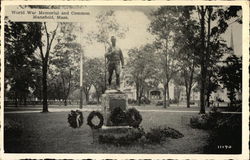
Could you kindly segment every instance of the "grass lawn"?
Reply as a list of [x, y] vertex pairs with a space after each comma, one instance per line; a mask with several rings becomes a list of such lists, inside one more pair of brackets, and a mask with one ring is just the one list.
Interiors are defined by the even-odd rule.
[[141, 112], [143, 119], [142, 126], [146, 131], [153, 127], [164, 125], [175, 129], [184, 134], [184, 137], [179, 139], [168, 139], [163, 143], [159, 145], [149, 145], [149, 144], [142, 146], [137, 144], [126, 146], [117, 147], [112, 145], [93, 143], [92, 132], [89, 126], [86, 125], [86, 119], [89, 113], [90, 112], [83, 112], [84, 119], [84, 123], [81, 128], [75, 129], [69, 127], [67, 120], [67, 116], [68, 112], [52, 112], [50, 113], [29, 113], [9, 114], [5, 114], [4, 121], [12, 120], [21, 124], [22, 132], [18, 137], [11, 137], [5, 134], [4, 144], [6, 153], [138, 153], [158, 153], [167, 154], [169, 153], [174, 154], [203, 153], [203, 147], [206, 145], [209, 134], [207, 131], [191, 128], [189, 125], [189, 118], [197, 113], [185, 113], [147, 112]]

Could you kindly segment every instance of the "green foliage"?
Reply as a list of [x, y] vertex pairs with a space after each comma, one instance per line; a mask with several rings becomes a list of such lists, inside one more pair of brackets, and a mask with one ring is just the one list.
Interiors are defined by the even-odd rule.
[[130, 145], [137, 141], [137, 140], [141, 138], [144, 133], [143, 129], [139, 129], [141, 128], [137, 129], [130, 129], [126, 135], [125, 136], [117, 137], [116, 136], [112, 134], [100, 135], [98, 141], [99, 139], [99, 143], [104, 144], [112, 144], [118, 146]]
[[[223, 141], [223, 143], [219, 143], [218, 140], [217, 140], [216, 144], [218, 143], [219, 145], [223, 144], [227, 144], [231, 143], [232, 136], [233, 134], [240, 135], [239, 132], [241, 132], [241, 128], [242, 120], [240, 115], [235, 114], [229, 115], [231, 114], [223, 114], [219, 112], [218, 112], [216, 108], [214, 108], [207, 114], [201, 114], [198, 116], [193, 116], [190, 120], [190, 124], [192, 128], [196, 128], [201, 129], [210, 130], [212, 131], [210, 139], [215, 139], [219, 138], [220, 139], [219, 141]], [[238, 136], [237, 138], [236, 136], [237, 140], [235, 143], [239, 143], [240, 141]], [[217, 146], [216, 148], [209, 148], [214, 150], [216, 150]], [[214, 146], [212, 141], [208, 143], [210, 143]], [[232, 135], [228, 134], [226, 133], [232, 133]], [[229, 140], [228, 142], [225, 140]], [[225, 137], [222, 136], [225, 135]]]
[[76, 42], [76, 35], [72, 32], [78, 28], [72, 23], [62, 23], [60, 27], [60, 33], [59, 31], [57, 38], [56, 36], [57, 42], [57, 43], [53, 49], [50, 59], [49, 76], [48, 75], [49, 80], [48, 85], [49, 86], [48, 93], [48, 98], [51, 99], [62, 99], [66, 102], [66, 101], [70, 93], [79, 86], [79, 81], [80, 55], [84, 53], [80, 44]]
[[149, 131], [151, 132], [146, 133], [145, 137], [146, 137], [148, 143], [153, 144], [157, 144], [161, 143], [165, 141], [165, 137], [163, 133], [162, 135], [162, 130], [159, 128], [153, 128]]
[[152, 88], [153, 87], [157, 87], [159, 83], [158, 74], [156, 64], [157, 66], [157, 58], [155, 53], [155, 49], [153, 45], [147, 44], [147, 45], [137, 48], [130, 49], [128, 53], [129, 57], [128, 62], [125, 67], [126, 71], [128, 74], [126, 81], [130, 83], [130, 85], [134, 85], [136, 87], [137, 99], [138, 103], [141, 104], [141, 99], [148, 89]]
[[88, 101], [89, 91], [92, 85], [93, 87], [94, 85], [96, 92], [95, 96], [99, 101], [100, 96], [104, 93], [105, 89], [105, 78], [104, 73], [105, 75], [104, 59], [100, 58], [86, 58], [84, 59], [83, 74], [83, 78], [84, 76], [83, 83], [83, 90], [86, 96], [87, 101]]
[[148, 141], [148, 143], [151, 143], [156, 144], [164, 142], [166, 139], [167, 138], [171, 138], [176, 139], [184, 137], [184, 135], [178, 131], [172, 128], [168, 127], [158, 126], [160, 127], [152, 128], [148, 133], [147, 132], [145, 136]]
[[145, 132], [143, 128], [136, 128], [130, 129], [126, 135], [124, 136], [117, 136], [113, 134], [100, 135], [99, 138], [99, 143], [107, 144], [111, 144], [119, 146], [126, 145], [138, 144], [142, 145], [147, 144], [159, 144], [165, 142], [166, 138], [172, 138], [176, 139], [178, 138], [182, 138], [184, 135], [178, 131], [172, 128], [168, 127], [155, 127], [157, 128], [152, 128], [149, 132]]
[[[218, 154], [238, 154], [242, 153], [242, 116], [237, 114], [231, 114], [233, 115], [227, 114], [229, 115], [220, 116], [220, 117], [217, 122], [216, 127], [213, 128], [211, 132], [209, 137], [207, 146], [204, 147], [204, 153], [206, 153], [211, 154], [209, 153]], [[221, 146], [224, 147], [224, 148], [220, 148], [217, 146]]]
[[97, 35], [97, 38], [98, 42], [105, 43], [110, 39], [111, 35], [115, 35], [121, 38], [125, 36], [125, 32], [128, 30], [125, 28], [120, 26], [120, 24], [118, 24], [116, 19], [115, 18], [115, 12], [112, 10], [108, 10], [110, 11], [105, 11], [98, 14], [96, 18], [97, 24], [98, 22], [98, 27], [100, 32], [98, 33], [101, 33]]
[[200, 28], [197, 21], [191, 18], [192, 13], [194, 8], [192, 7], [185, 7], [179, 12], [182, 13], [178, 18], [178, 29], [177, 27], [178, 34], [174, 37], [175, 45], [179, 50], [177, 59], [178, 59], [181, 70], [175, 75], [174, 80], [177, 85], [181, 85], [185, 86], [187, 105], [188, 109], [190, 106], [190, 96], [192, 89], [197, 81], [198, 75], [198, 68], [197, 70], [198, 65], [199, 45], [199, 30]]
[[96, 17], [96, 19], [98, 30], [97, 32], [88, 33], [87, 38], [91, 44], [93, 41], [94, 40], [100, 43], [104, 44], [105, 48], [105, 53], [106, 51], [106, 50], [110, 44], [109, 41], [111, 36], [116, 36], [120, 38], [124, 38], [129, 28], [124, 25], [125, 24], [121, 25], [117, 22], [117, 20], [115, 16], [115, 12], [112, 10], [106, 10], [108, 11], [103, 11], [99, 13]]
[[190, 122], [191, 127], [201, 129], [212, 129], [217, 127], [218, 125], [218, 123], [221, 117], [223, 116], [222, 113], [219, 112], [215, 110], [212, 111], [207, 114], [199, 114], [201, 115], [191, 117]]
[[[191, 15], [192, 7], [168, 6], [162, 6], [152, 13], [153, 18], [149, 27], [149, 31], [157, 37], [154, 43], [158, 54], [157, 66], [158, 68], [159, 78], [164, 87], [164, 93], [163, 91], [164, 97], [164, 108], [170, 104], [166, 102], [169, 101], [169, 83], [176, 75], [182, 68], [187, 68], [189, 67], [187, 63], [184, 63], [184, 56], [189, 55], [186, 53], [193, 53], [193, 46], [191, 47], [187, 42], [195, 43], [196, 42], [193, 37], [189, 36], [194, 36], [197, 29], [197, 26], [193, 21], [189, 20]], [[190, 63], [195, 63], [191, 57], [189, 56], [187, 61]], [[194, 69], [193, 65], [190, 65], [192, 69], [191, 74]], [[192, 33], [187, 33], [187, 31], [194, 32]], [[184, 67], [181, 65], [185, 64], [187, 65]], [[183, 60], [180, 61], [181, 57]], [[181, 52], [183, 55], [181, 56]]]
[[40, 26], [40, 23], [33, 23], [29, 22], [25, 23], [17, 22], [5, 21], [5, 80], [5, 89], [7, 89], [6, 96], [12, 99], [18, 100], [17, 99], [25, 101], [32, 92], [32, 90], [36, 90], [36, 78], [39, 74], [40, 68], [40, 62], [33, 53], [34, 53], [37, 48], [39, 43], [38, 39], [40, 35], [36, 33], [37, 26]]
[[225, 65], [221, 67], [220, 74], [220, 80], [223, 84], [225, 89], [226, 87], [228, 91], [228, 98], [230, 99], [231, 103], [232, 104], [236, 102], [236, 92], [242, 90], [242, 59], [234, 55], [232, 55], [228, 57], [224, 62]]

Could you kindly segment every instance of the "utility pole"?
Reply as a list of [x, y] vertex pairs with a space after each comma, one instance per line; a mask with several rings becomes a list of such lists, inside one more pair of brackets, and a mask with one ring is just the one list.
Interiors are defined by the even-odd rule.
[[81, 53], [80, 60], [80, 104], [79, 108], [82, 109], [83, 107], [83, 53]]

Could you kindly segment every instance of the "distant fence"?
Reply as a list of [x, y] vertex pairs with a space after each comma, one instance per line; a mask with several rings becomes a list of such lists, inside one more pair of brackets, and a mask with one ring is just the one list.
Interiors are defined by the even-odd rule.
[[[17, 104], [18, 106], [33, 105], [42, 105], [43, 103], [43, 101], [28, 101], [24, 102], [22, 101], [18, 101]], [[48, 105], [64, 105], [65, 102], [62, 100], [48, 100], [47, 103], [48, 101]], [[80, 100], [67, 100], [67, 105], [78, 105], [80, 104]], [[17, 103], [13, 100], [7, 100], [9, 101], [4, 101], [4, 105], [7, 106], [15, 106], [16, 104]], [[90, 101], [86, 104], [89, 105], [96, 105], [101, 103], [99, 101], [99, 103], [96, 101]]]
[[[17, 104], [20, 105], [41, 105], [44, 103], [41, 101], [27, 101], [25, 102], [21, 101], [23, 102], [18, 101]], [[48, 105], [64, 105], [64, 101], [58, 101], [52, 100], [48, 100]], [[67, 104], [70, 105], [79, 105], [80, 103], [80, 101], [78, 100], [67, 100]], [[11, 106], [16, 105], [16, 102], [14, 101], [10, 101], [10, 100], [8, 101], [4, 101], [4, 105], [7, 106]]]

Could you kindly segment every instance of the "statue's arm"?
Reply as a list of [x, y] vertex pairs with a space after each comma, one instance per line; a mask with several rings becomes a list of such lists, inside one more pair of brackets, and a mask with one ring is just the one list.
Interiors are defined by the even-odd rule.
[[108, 57], [111, 53], [111, 49], [110, 46], [105, 54], [105, 58], [109, 58]]

